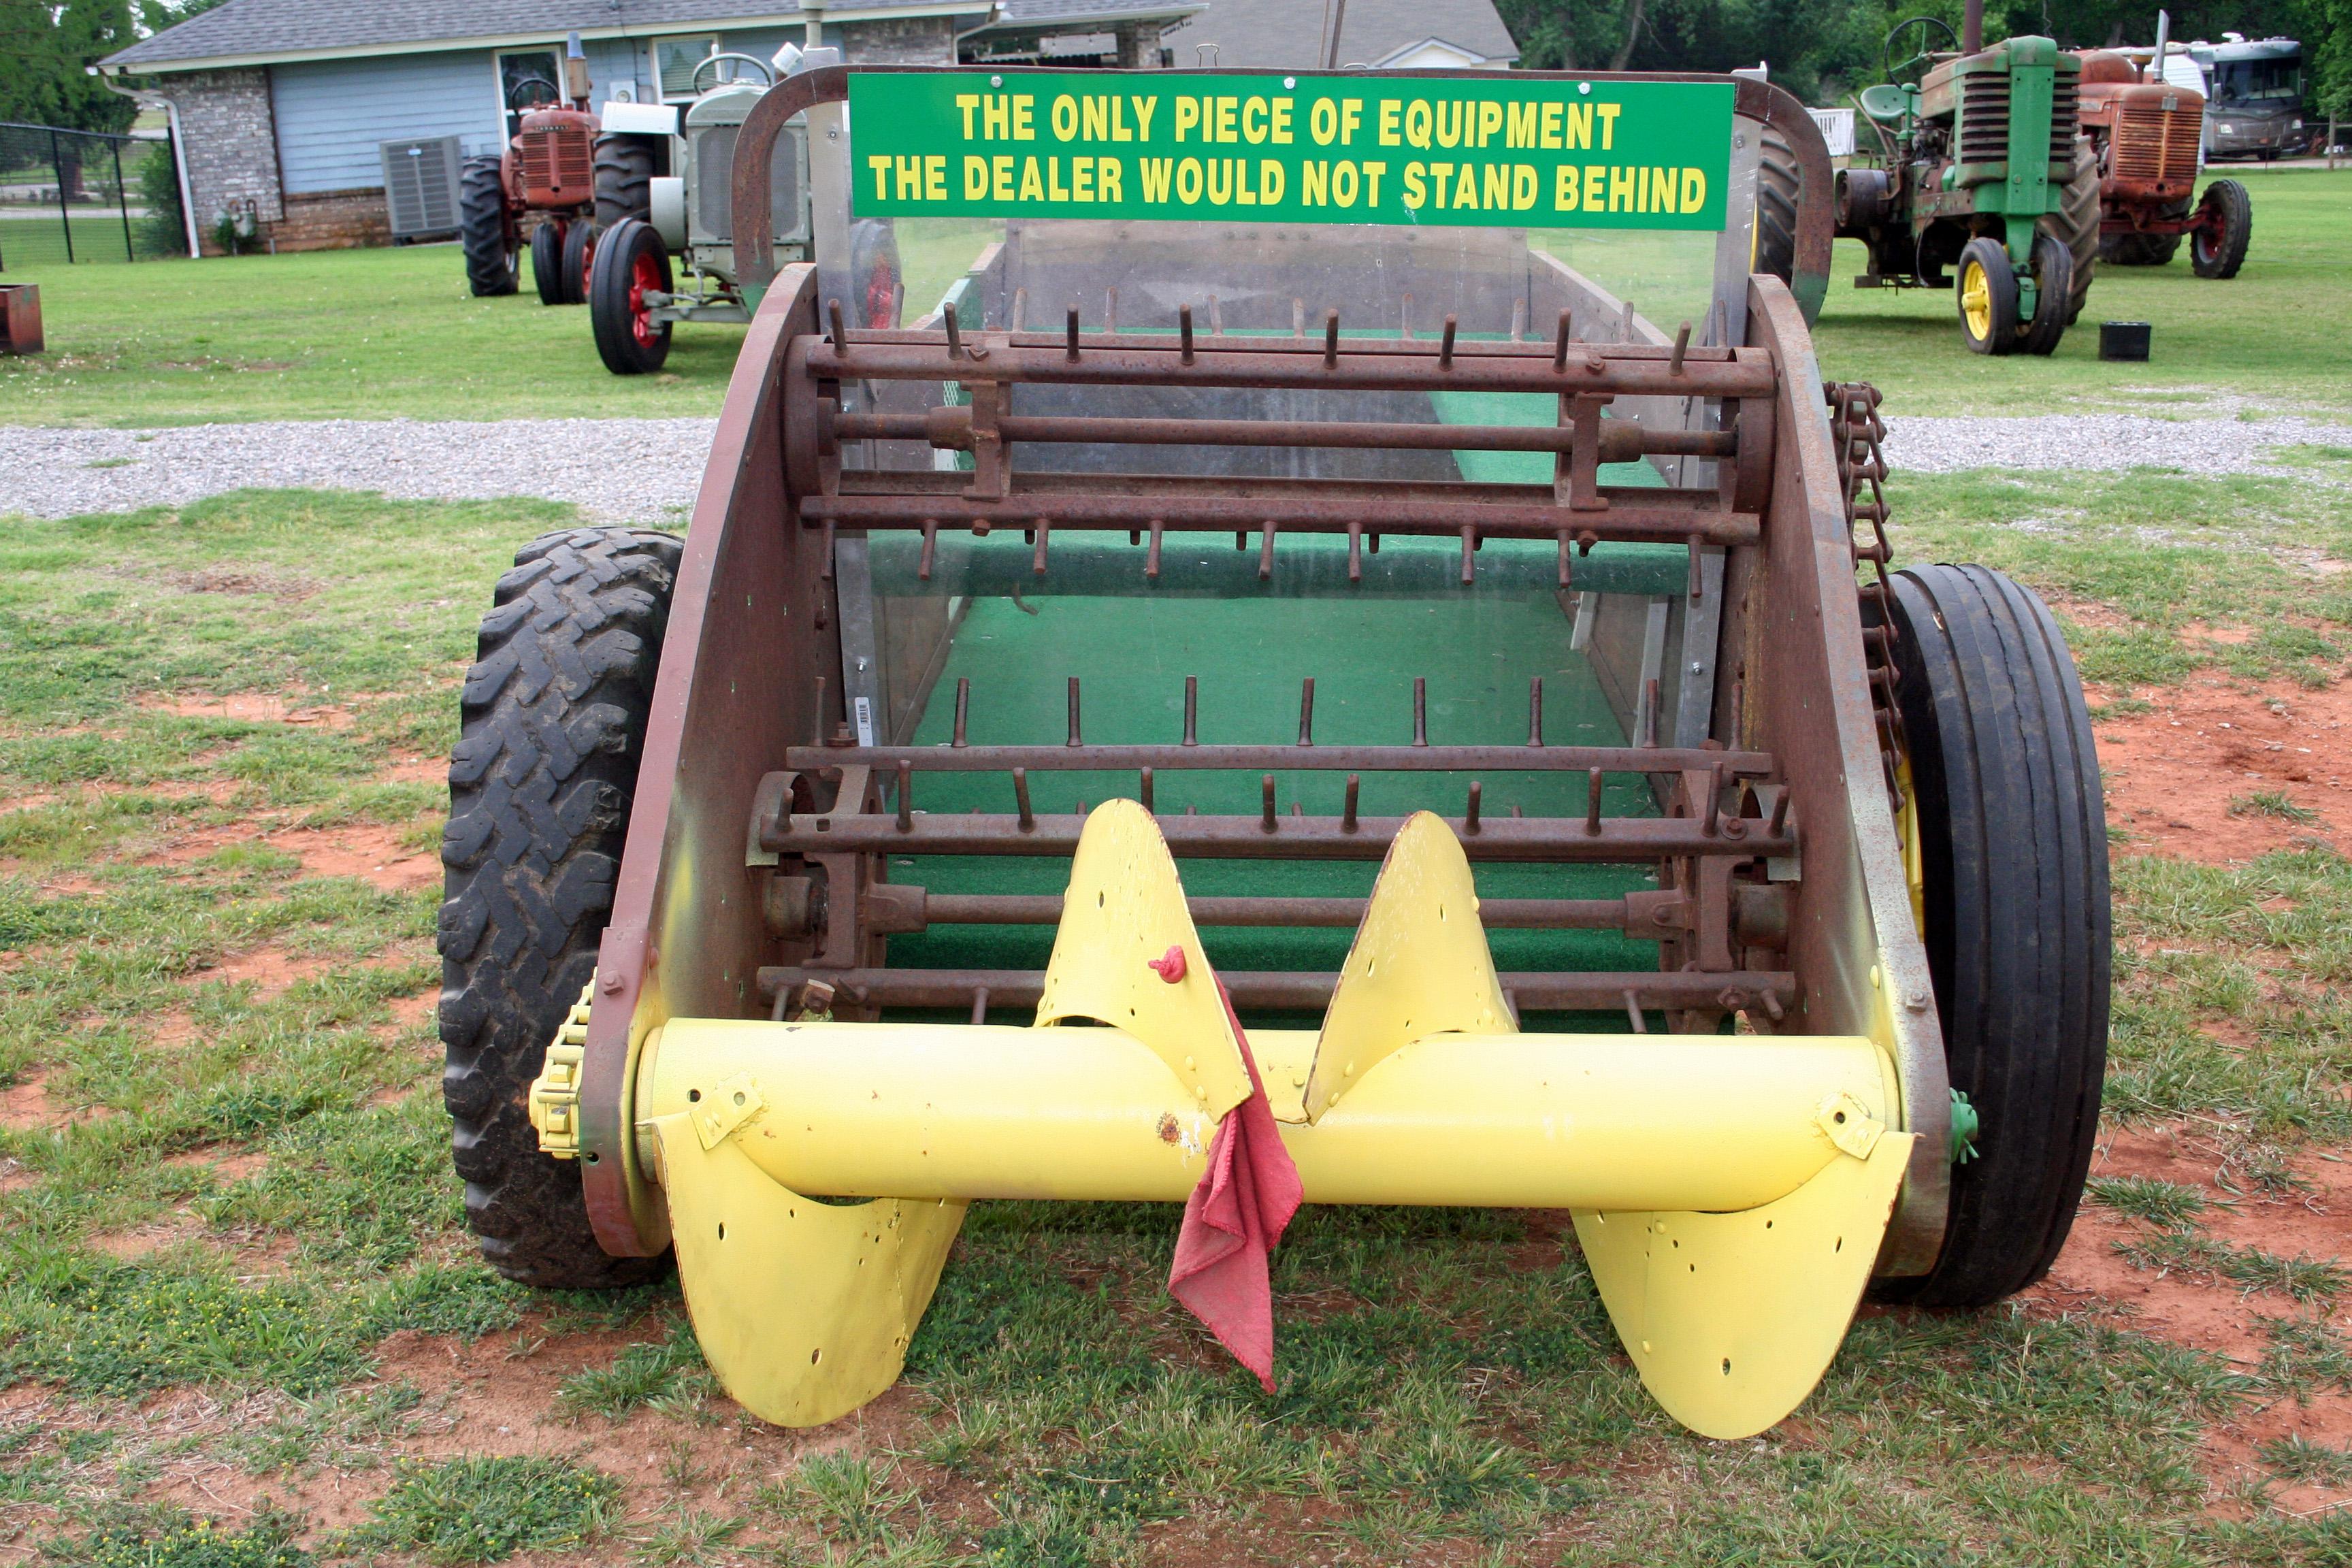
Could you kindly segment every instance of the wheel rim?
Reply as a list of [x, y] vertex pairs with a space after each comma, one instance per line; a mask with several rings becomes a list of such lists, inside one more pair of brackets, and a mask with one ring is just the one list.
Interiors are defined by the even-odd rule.
[[655, 258], [650, 253], [640, 253], [632, 258], [629, 294], [629, 307], [633, 334], [640, 345], [652, 347], [656, 340], [656, 328], [644, 297], [648, 290], [659, 291], [660, 279]]
[[1959, 298], [1960, 310], [1971, 335], [1979, 340], [1990, 339], [1992, 328], [1992, 302], [1989, 279], [1981, 263], [1972, 260], [1964, 266]]

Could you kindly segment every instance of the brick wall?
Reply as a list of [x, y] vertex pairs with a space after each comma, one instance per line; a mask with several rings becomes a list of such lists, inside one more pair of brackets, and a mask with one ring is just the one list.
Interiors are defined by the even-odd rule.
[[300, 251], [384, 246], [391, 243], [388, 206], [383, 189], [359, 189], [289, 195], [283, 198], [284, 217], [268, 231], [278, 251]]
[[274, 122], [266, 70], [252, 68], [177, 73], [163, 78], [157, 91], [175, 104], [179, 116], [194, 212], [204, 254], [219, 254], [213, 234], [215, 214], [250, 200], [261, 223], [273, 224], [286, 216], [278, 173]]
[[950, 16], [880, 19], [834, 24], [827, 29], [840, 37], [845, 62], [854, 65], [952, 65], [957, 63], [954, 21]]

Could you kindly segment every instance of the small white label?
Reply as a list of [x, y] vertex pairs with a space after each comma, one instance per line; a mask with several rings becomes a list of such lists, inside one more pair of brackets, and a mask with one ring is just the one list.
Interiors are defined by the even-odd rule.
[[860, 696], [853, 699], [853, 710], [858, 746], [870, 748], [876, 744], [870, 698]]

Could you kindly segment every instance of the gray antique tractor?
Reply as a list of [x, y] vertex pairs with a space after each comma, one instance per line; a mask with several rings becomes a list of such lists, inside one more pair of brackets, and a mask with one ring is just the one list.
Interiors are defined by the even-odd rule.
[[[809, 57], [790, 47], [773, 64], [743, 54], [714, 54], [696, 65], [691, 83], [696, 98], [683, 111], [664, 108], [672, 121], [659, 137], [608, 138], [599, 148], [596, 213], [604, 236], [586, 290], [599, 357], [614, 374], [656, 372], [667, 360], [673, 325], [682, 321], [747, 323], [751, 316], [738, 282], [729, 174], [740, 125], [784, 68], [808, 68]], [[773, 253], [778, 262], [806, 259], [812, 241], [805, 130], [794, 125], [773, 160], [769, 207], [774, 216]], [[894, 325], [899, 305], [899, 263], [887, 224], [858, 224], [856, 319], [860, 325]]]

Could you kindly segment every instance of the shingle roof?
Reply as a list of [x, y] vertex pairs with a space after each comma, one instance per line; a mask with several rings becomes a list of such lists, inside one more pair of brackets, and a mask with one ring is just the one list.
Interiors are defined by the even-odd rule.
[[[1227, 68], [1316, 68], [1323, 63], [1319, 54], [1334, 0], [1211, 0], [1207, 11], [1186, 23], [1168, 37], [1178, 69], [1210, 64]], [[1516, 59], [1519, 51], [1490, 0], [1346, 0], [1338, 64], [1371, 63], [1433, 37], [1491, 59]], [[1214, 52], [1202, 56], [1195, 47], [1214, 44]]]
[[1030, 26], [1064, 21], [1081, 22], [1100, 18], [1173, 17], [1202, 10], [1203, 0], [1003, 0], [999, 9], [1000, 24]]
[[[590, 36], [644, 35], [731, 22], [755, 25], [799, 18], [798, 0], [230, 0], [109, 57], [104, 66], [130, 69], [196, 66], [211, 60], [326, 57], [431, 45], [453, 47], [495, 39], [561, 37], [576, 29]], [[893, 10], [985, 12], [989, 0], [949, 6], [939, 0], [854, 0], [827, 9], [861, 15]]]

